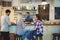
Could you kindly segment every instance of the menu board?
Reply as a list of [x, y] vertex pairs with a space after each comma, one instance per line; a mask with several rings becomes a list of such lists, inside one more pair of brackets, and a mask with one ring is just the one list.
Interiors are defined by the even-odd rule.
[[60, 7], [55, 7], [55, 19], [60, 19]]

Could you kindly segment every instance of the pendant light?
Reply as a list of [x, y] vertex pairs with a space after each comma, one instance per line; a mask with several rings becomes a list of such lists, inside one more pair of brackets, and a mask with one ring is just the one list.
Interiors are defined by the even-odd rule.
[[49, 3], [46, 2], [46, 0], [42, 0], [42, 1], [41, 5], [45, 5]]
[[46, 5], [49, 4], [45, 1], [47, 0], [42, 0], [41, 6], [42, 4], [43, 6], [44, 11], [46, 9]]

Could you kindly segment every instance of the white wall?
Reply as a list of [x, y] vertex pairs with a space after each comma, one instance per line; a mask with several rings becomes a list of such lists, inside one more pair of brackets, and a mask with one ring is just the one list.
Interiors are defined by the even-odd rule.
[[60, 7], [59, 3], [60, 5], [60, 0], [55, 0], [55, 5], [54, 3], [55, 7]]
[[19, 1], [17, 0], [13, 0], [12, 2], [12, 6], [19, 6]]
[[[56, 7], [60, 7], [60, 0], [55, 0], [54, 3], [54, 8]], [[59, 20], [57, 19], [53, 19], [56, 21], [60, 22], [60, 18]], [[54, 14], [55, 14], [55, 10], [54, 9]], [[54, 18], [55, 18], [55, 17], [54, 16]]]

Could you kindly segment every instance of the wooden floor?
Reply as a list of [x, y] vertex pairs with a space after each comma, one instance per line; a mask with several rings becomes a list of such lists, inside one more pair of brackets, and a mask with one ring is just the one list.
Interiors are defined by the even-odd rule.
[[[10, 40], [15, 40], [15, 36], [12, 32], [9, 36], [10, 38]], [[3, 40], [4, 39], [3, 36], [0, 35], [0, 40]]]

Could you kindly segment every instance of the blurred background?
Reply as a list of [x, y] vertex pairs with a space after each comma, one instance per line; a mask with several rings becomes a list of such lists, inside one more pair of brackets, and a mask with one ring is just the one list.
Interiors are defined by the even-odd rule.
[[[24, 20], [26, 16], [25, 15], [26, 12], [30, 12], [30, 13], [34, 20], [34, 15], [37, 14], [39, 14], [41, 17], [44, 27], [44, 34], [43, 32], [44, 36], [43, 34], [43, 40], [52, 40], [53, 38], [53, 34], [56, 33], [60, 33], [60, 7], [59, 3], [60, 5], [60, 0], [0, 0], [0, 20], [1, 20], [1, 16], [4, 14], [6, 9], [7, 9], [11, 10], [10, 19], [10, 21], [16, 23], [17, 22], [18, 14], [18, 13], [22, 13], [23, 14], [23, 18]], [[12, 40], [14, 40], [15, 36], [14, 36], [16, 31], [16, 27], [15, 26], [11, 26], [13, 27], [10, 27], [10, 35], [12, 38]], [[1, 25], [1, 21], [0, 22]], [[1, 36], [0, 38], [1, 40]], [[1, 29], [1, 26], [0, 27]]]

